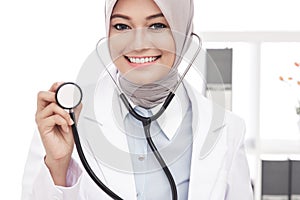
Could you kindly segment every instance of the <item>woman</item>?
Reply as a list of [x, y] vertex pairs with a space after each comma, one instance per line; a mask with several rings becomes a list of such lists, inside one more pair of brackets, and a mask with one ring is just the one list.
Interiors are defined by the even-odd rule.
[[[167, 116], [163, 122], [155, 121], [151, 127], [160, 127], [152, 130], [153, 140], [165, 158], [175, 181], [179, 199], [214, 199], [247, 200], [253, 198], [250, 183], [248, 168], [243, 145], [244, 127], [243, 121], [234, 115], [215, 106], [199, 94], [186, 83], [182, 83], [176, 93], [177, 98], [170, 105], [166, 111]], [[178, 82], [177, 68], [180, 64], [183, 56], [189, 48], [192, 30], [193, 6], [193, 1], [178, 0], [170, 2], [159, 0], [108, 0], [106, 6], [106, 22], [109, 39], [110, 56], [116, 69], [115, 75], [117, 84], [126, 95], [136, 110], [143, 115], [151, 115], [164, 101], [169, 92], [173, 90]], [[82, 167], [74, 151], [74, 142], [70, 126], [74, 123], [66, 111], [56, 105], [54, 94], [61, 83], [56, 83], [47, 91], [40, 92], [38, 96], [38, 104], [36, 118], [40, 137], [34, 137], [24, 174], [22, 199], [112, 199], [93, 183]], [[100, 169], [102, 174], [99, 178], [113, 191], [124, 199], [172, 199], [171, 190], [165, 175], [151, 156], [151, 153], [137, 121], [121, 106], [118, 112], [122, 115], [119, 122], [120, 127], [115, 126], [108, 114], [116, 108], [115, 103], [121, 103], [114, 98], [114, 85], [106, 79], [102, 79], [105, 83], [105, 96], [96, 93], [94, 102], [103, 101], [107, 103], [99, 104], [99, 109], [95, 110], [97, 121], [101, 123], [105, 135], [114, 147], [117, 147], [129, 153], [128, 159], [119, 156], [132, 167], [132, 173], [126, 169], [125, 163], [119, 170], [115, 170], [114, 166], [100, 165]], [[88, 110], [84, 104], [80, 116], [87, 116]], [[177, 113], [181, 113], [181, 118], [177, 117]], [[80, 108], [76, 113], [78, 117]], [[216, 116], [221, 116], [219, 121]]]

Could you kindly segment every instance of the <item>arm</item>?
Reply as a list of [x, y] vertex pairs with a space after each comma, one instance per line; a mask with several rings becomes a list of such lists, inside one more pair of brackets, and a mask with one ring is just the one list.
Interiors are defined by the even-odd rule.
[[65, 187], [55, 185], [49, 170], [44, 162], [44, 158], [45, 152], [41, 141], [39, 137], [38, 133], [35, 133], [31, 144], [29, 153], [25, 167], [24, 172], [22, 184], [22, 195], [21, 199], [25, 200], [55, 199], [53, 198], [57, 197], [57, 199], [74, 199], [79, 198], [79, 190], [81, 182], [82, 171], [75, 161], [76, 160], [71, 159], [70, 164], [68, 168], [66, 178], [66, 182], [67, 186]]
[[[75, 193], [71, 189], [80, 177], [81, 171], [78, 166], [73, 161], [71, 157], [73, 151], [74, 143], [71, 127], [70, 127], [73, 123], [68, 113], [56, 104], [55, 93], [60, 84], [56, 83], [52, 85], [49, 91], [42, 91], [38, 93], [37, 104], [36, 121], [39, 134], [36, 134], [32, 142], [29, 154], [24, 173], [22, 199], [44, 199], [39, 195], [54, 195], [50, 193], [54, 193], [59, 196], [64, 196], [68, 194], [68, 192]], [[80, 107], [77, 111], [77, 115], [79, 115]], [[68, 188], [67, 192], [65, 194], [65, 188]]]

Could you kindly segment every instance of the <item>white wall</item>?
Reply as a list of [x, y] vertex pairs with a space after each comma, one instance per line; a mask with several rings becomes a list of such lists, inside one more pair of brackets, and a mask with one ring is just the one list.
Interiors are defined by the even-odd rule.
[[299, 11], [298, 0], [243, 0], [201, 0], [203, 1], [194, 0], [196, 9], [195, 16], [197, 19], [197, 30], [206, 31], [271, 31], [269, 30], [278, 31], [289, 30], [291, 31], [300, 30], [300, 24], [298, 23], [299, 15]]
[[36, 107], [36, 95], [39, 90], [48, 90], [52, 83], [56, 81], [67, 81], [76, 79], [77, 71], [88, 55], [92, 52], [99, 37], [104, 35], [102, 22], [104, 22], [103, 16], [104, 4], [103, 0], [66, 0], [62, 1], [58, 0], [47, 1], [33, 0], [22, 1], [20, 0], [11, 0], [9, 1], [0, 1], [0, 19], [1, 23], [0, 40], [0, 103], [1, 107], [0, 112], [1, 137], [0, 142], [0, 156], [1, 160], [0, 169], [0, 183], [1, 199], [20, 199], [21, 189], [21, 180], [24, 166], [31, 138], [35, 128], [34, 116]]

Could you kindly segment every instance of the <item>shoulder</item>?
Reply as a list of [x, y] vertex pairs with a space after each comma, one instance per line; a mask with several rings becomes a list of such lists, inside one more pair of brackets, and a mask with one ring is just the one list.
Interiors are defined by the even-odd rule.
[[228, 110], [226, 115], [227, 133], [227, 138], [228, 142], [230, 142], [232, 146], [237, 146], [235, 147], [239, 148], [239, 146], [243, 145], [245, 136], [246, 128], [245, 121], [239, 116], [229, 111]]
[[195, 89], [191, 85], [184, 83], [187, 93], [191, 102], [193, 114], [197, 117], [197, 121], [204, 121], [209, 124], [211, 130], [213, 131], [220, 128], [226, 129], [226, 133], [229, 139], [238, 141], [244, 139], [245, 129], [245, 123], [243, 119], [239, 116], [231, 111], [224, 108], [206, 97], [201, 93]]
[[[201, 96], [200, 99], [199, 104], [201, 104], [201, 108], [204, 109], [209, 109], [209, 111], [204, 111], [212, 113], [212, 120], [216, 119], [220, 121], [221, 121], [222, 125], [220, 125], [226, 129], [227, 139], [230, 140], [234, 140], [234, 141], [239, 143], [243, 141], [246, 129], [245, 121], [240, 116], [235, 113], [231, 111], [226, 109], [203, 96]], [[214, 116], [216, 115], [220, 115], [218, 117]]]
[[200, 149], [200, 157], [205, 158], [217, 149], [227, 149], [227, 153], [232, 152], [233, 154], [243, 145], [245, 132], [245, 124], [243, 119], [234, 113], [215, 103], [201, 94], [194, 90], [189, 91], [187, 90], [191, 102], [193, 115], [193, 128], [198, 127], [195, 129], [198, 134], [200, 140], [198, 144]]

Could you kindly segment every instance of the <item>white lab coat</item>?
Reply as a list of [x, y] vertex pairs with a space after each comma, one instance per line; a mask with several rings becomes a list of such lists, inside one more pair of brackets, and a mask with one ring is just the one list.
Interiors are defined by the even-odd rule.
[[[249, 200], [253, 199], [249, 173], [243, 142], [245, 129], [244, 122], [239, 118], [233, 114], [213, 104], [191, 87], [185, 84], [191, 102], [193, 113], [193, 130], [195, 135], [193, 144], [188, 199], [193, 200]], [[62, 199], [69, 200], [89, 200], [110, 199], [90, 178], [82, 167], [75, 150], [73, 154], [73, 160], [77, 161], [78, 167], [72, 160], [71, 164], [76, 170], [69, 172], [79, 176], [78, 180], [74, 180], [75, 184], [71, 187], [58, 187], [53, 184], [49, 171], [45, 166], [43, 158], [45, 154], [38, 133], [36, 133], [32, 142], [24, 174], [22, 200]], [[101, 170], [101, 178], [106, 185], [123, 198], [127, 200], [132, 200], [136, 199], [136, 195], [134, 179], [133, 175], [129, 173], [123, 173], [100, 164], [100, 168], [94, 163], [90, 163], [92, 168]], [[118, 147], [126, 149], [127, 145], [126, 138], [114, 124], [114, 120], [106, 115], [100, 115], [96, 120], [102, 124], [104, 135], [106, 127], [110, 135], [106, 135], [107, 139]], [[113, 85], [105, 84], [108, 94], [102, 97], [108, 100], [101, 105], [108, 113], [113, 110], [111, 101], [113, 93]], [[90, 118], [89, 111], [86, 111], [80, 114], [85, 115]], [[82, 175], [79, 174], [82, 168]]]

